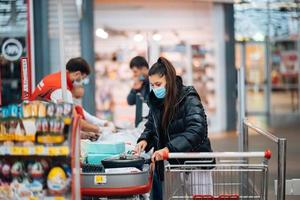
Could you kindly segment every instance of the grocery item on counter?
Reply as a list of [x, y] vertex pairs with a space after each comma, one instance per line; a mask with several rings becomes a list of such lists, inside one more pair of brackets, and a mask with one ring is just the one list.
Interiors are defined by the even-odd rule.
[[111, 157], [103, 160], [101, 162], [105, 169], [110, 168], [122, 168], [133, 167], [137, 168], [141, 170], [143, 169], [144, 164], [150, 164], [150, 159], [145, 159], [144, 157], [130, 154], [124, 153], [115, 157]]
[[93, 142], [89, 141], [85, 141], [81, 144], [84, 145], [84, 149], [87, 154], [93, 154], [97, 153], [106, 154], [119, 154], [125, 152], [125, 143], [123, 142], [112, 142], [104, 141], [106, 142], [100, 141]]
[[67, 189], [67, 177], [65, 171], [60, 167], [53, 167], [50, 171], [47, 177], [47, 186], [50, 194], [55, 195], [62, 195]]
[[111, 168], [105, 169], [105, 173], [115, 174], [126, 173], [134, 173], [143, 171], [139, 169], [134, 167], [122, 167], [120, 168]]
[[97, 154], [93, 153], [95, 154], [90, 153], [92, 154], [87, 154], [86, 161], [86, 163], [91, 164], [101, 164], [101, 161], [108, 158], [118, 156], [118, 154]]
[[81, 166], [83, 174], [84, 173], [100, 173], [105, 172], [105, 170], [102, 164], [91, 164], [83, 163]]

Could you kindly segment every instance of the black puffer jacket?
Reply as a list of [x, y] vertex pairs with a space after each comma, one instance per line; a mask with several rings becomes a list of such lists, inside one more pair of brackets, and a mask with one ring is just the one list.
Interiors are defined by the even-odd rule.
[[[148, 144], [145, 151], [149, 151], [153, 146], [155, 150], [167, 147], [170, 152], [210, 152], [212, 151], [209, 139], [207, 135], [207, 118], [199, 96], [193, 86], [183, 86], [181, 78], [177, 76], [177, 86], [180, 91], [177, 102], [174, 106], [178, 106], [176, 114], [170, 122], [167, 133], [163, 134], [160, 128], [161, 126], [161, 118], [163, 110], [163, 102], [157, 99], [152, 90], [149, 95], [149, 104], [150, 110], [146, 127], [144, 131], [138, 140], [138, 142], [142, 140], [146, 140]], [[172, 162], [179, 162], [177, 159]]]

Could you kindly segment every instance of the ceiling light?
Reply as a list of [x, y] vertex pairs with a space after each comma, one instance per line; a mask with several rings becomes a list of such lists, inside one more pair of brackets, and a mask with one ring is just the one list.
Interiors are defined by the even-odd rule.
[[142, 34], [138, 33], [134, 35], [134, 41], [139, 42], [143, 41], [144, 37]]
[[155, 41], [159, 41], [163, 38], [162, 37], [159, 33], [154, 33], [152, 37], [153, 40]]
[[253, 37], [254, 40], [257, 41], [264, 41], [265, 38], [263, 34], [259, 32], [257, 32]]
[[107, 39], [109, 35], [108, 34], [104, 29], [100, 28], [99, 27], [96, 31], [96, 36], [103, 39]]

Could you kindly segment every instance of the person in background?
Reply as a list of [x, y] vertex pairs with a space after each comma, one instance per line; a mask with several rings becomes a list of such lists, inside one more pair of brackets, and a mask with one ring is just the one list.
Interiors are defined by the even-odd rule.
[[[84, 59], [80, 57], [76, 57], [69, 60], [66, 65], [66, 69], [67, 73], [66, 76], [67, 82], [66, 99], [64, 100], [62, 99], [61, 76], [61, 72], [52, 73], [44, 77], [39, 83], [33, 92], [30, 98], [30, 101], [37, 100], [51, 101], [55, 103], [66, 101], [65, 102], [73, 104], [72, 90], [75, 86], [82, 85], [84, 80], [90, 73], [90, 68], [88, 64]], [[91, 138], [95, 139], [99, 137], [101, 132], [100, 127], [88, 122], [81, 118], [80, 123], [81, 130], [89, 133]], [[75, 114], [79, 114], [76, 111]]]
[[[193, 86], [183, 86], [181, 77], [177, 76], [175, 69], [171, 63], [166, 59], [162, 57], [149, 69], [149, 78], [151, 89], [148, 102], [150, 109], [148, 120], [145, 126], [145, 129], [138, 140], [135, 151], [138, 156], [144, 150], [147, 152], [153, 148], [155, 148], [151, 158], [155, 165], [154, 179], [151, 197], [155, 200], [162, 200], [162, 184], [164, 172], [163, 154], [167, 152], [211, 152], [212, 150], [208, 136], [206, 115], [199, 96]], [[183, 164], [183, 160], [168, 160], [172, 164]]]
[[139, 123], [143, 120], [143, 116], [148, 115], [144, 113], [143, 112], [143, 106], [145, 107], [145, 103], [144, 106], [143, 103], [147, 102], [150, 89], [148, 77], [148, 74], [149, 66], [147, 62], [144, 57], [139, 56], [135, 56], [130, 62], [130, 68], [133, 74], [134, 83], [132, 88], [130, 92], [127, 97], [127, 101], [129, 105], [136, 105], [136, 107], [135, 126], [137, 127]]

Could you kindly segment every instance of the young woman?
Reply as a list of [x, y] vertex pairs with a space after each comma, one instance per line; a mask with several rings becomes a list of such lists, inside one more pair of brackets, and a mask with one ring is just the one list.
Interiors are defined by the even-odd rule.
[[[152, 161], [156, 161], [156, 165], [152, 193], [152, 199], [158, 200], [163, 199], [162, 194], [162, 185], [161, 181], [163, 181], [164, 167], [162, 159], [163, 151], [174, 152], [210, 152], [212, 151], [209, 139], [207, 133], [207, 122], [206, 115], [199, 96], [193, 86], [184, 86], [180, 77], [176, 76], [176, 72], [174, 67], [166, 58], [160, 57], [157, 62], [153, 65], [149, 71], [149, 78], [151, 89], [149, 96], [149, 103], [150, 110], [145, 129], [138, 140], [138, 143], [135, 149], [135, 153], [139, 154], [143, 151], [148, 151], [154, 147], [154, 152], [152, 156]], [[181, 164], [183, 160], [170, 160], [168, 161], [174, 164]]]

